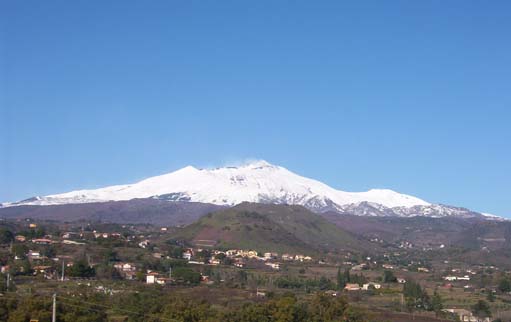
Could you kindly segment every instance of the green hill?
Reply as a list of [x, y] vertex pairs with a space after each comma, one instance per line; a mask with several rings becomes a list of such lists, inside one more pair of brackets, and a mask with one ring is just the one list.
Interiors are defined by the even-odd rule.
[[359, 240], [350, 233], [337, 227], [320, 216], [300, 206], [274, 205], [244, 203], [232, 208], [211, 213], [201, 218], [196, 222], [177, 232], [174, 238], [186, 240], [197, 245], [209, 245], [221, 248], [232, 248], [253, 249], [262, 252], [266, 251], [287, 252], [310, 254], [320, 251], [347, 250], [360, 250], [364, 242]]

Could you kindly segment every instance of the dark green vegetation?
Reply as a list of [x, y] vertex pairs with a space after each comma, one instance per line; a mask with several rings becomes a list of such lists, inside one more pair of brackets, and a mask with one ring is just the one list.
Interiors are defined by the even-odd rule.
[[313, 254], [320, 250], [324, 251], [347, 250], [362, 250], [366, 243], [358, 239], [350, 233], [332, 224], [320, 216], [300, 206], [270, 205], [244, 203], [234, 207], [206, 215], [177, 233], [173, 238], [182, 239], [194, 243], [209, 242], [216, 247], [225, 248], [233, 248], [252, 249], [262, 252], [284, 252]]
[[[198, 322], [251, 322], [255, 321], [268, 322], [302, 322], [315, 321], [320, 322], [347, 321], [354, 322], [371, 320], [369, 314], [348, 304], [347, 300], [341, 296], [337, 298], [320, 293], [313, 295], [306, 299], [298, 299], [291, 293], [275, 296], [266, 301], [259, 301], [249, 302], [236, 307], [229, 307], [229, 303], [219, 306], [213, 306], [206, 301], [168, 294], [159, 290], [121, 293], [114, 297], [98, 294], [84, 294], [79, 298], [67, 296], [59, 296], [57, 300], [58, 304], [57, 311], [58, 321], [67, 322], [82, 322], [105, 321], [123, 321], [130, 322], [143, 321], [154, 322], [175, 321]], [[8, 322], [22, 322], [38, 318], [40, 322], [51, 322], [51, 296], [35, 296], [17, 297], [7, 296], [0, 299], [0, 320]]]

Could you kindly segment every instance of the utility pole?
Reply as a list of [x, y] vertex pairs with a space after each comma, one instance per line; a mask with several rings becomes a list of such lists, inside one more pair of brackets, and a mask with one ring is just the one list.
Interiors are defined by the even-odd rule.
[[172, 277], [172, 268], [173, 267], [169, 266], [169, 279], [173, 278]]
[[52, 318], [52, 322], [56, 322], [56, 293], [54, 293], [53, 296], [53, 307]]
[[10, 274], [8, 271], [7, 276], [7, 283], [6, 281], [7, 290], [8, 292], [10, 285]]
[[64, 281], [65, 273], [65, 261], [63, 258], [62, 263], [62, 269], [61, 276], [61, 280]]

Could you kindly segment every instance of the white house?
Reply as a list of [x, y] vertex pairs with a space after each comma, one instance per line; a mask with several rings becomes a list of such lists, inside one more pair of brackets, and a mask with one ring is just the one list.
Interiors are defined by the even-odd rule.
[[348, 283], [348, 285], [347, 283], [344, 289], [348, 291], [356, 291], [360, 290], [360, 288], [359, 284], [352, 283]]
[[271, 263], [268, 262], [264, 264], [266, 265], [272, 268], [272, 269], [279, 270], [280, 268], [280, 264], [278, 263]]
[[157, 274], [153, 273], [150, 273], [146, 275], [146, 284], [154, 284], [156, 281]]
[[376, 283], [372, 282], [364, 284], [363, 283], [362, 289], [365, 290], [369, 290], [370, 286], [372, 286], [376, 289], [380, 289], [381, 288], [381, 284]]

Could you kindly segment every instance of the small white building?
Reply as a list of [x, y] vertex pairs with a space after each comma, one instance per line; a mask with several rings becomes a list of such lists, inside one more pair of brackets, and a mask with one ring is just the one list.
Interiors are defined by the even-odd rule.
[[364, 284], [363, 283], [362, 289], [365, 290], [369, 290], [371, 286], [375, 288], [373, 289], [379, 289], [381, 288], [381, 284], [376, 283], [372, 282]]
[[278, 263], [272, 263], [268, 262], [264, 264], [266, 265], [272, 268], [272, 269], [279, 270], [280, 268], [280, 264]]
[[155, 284], [157, 279], [158, 274], [153, 272], [152, 273], [148, 273], [146, 276], [146, 284]]
[[40, 259], [41, 257], [41, 255], [39, 251], [28, 250], [30, 251], [28, 252], [27, 257], [30, 259]]
[[184, 251], [182, 255], [183, 259], [185, 259], [189, 261], [190, 261], [192, 257], [192, 253], [189, 251]]
[[344, 288], [345, 290], [350, 291], [359, 291], [361, 289], [359, 285], [360, 284], [352, 283], [348, 283]]

